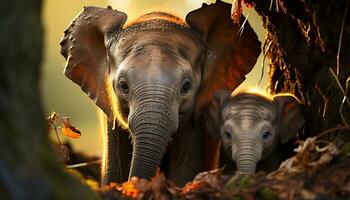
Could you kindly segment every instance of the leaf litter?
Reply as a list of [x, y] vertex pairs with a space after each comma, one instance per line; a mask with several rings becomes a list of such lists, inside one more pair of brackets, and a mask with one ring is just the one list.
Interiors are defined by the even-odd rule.
[[[190, 200], [195, 199], [323, 199], [341, 199], [350, 197], [350, 161], [349, 152], [345, 152], [341, 150], [332, 142], [317, 140], [317, 137], [312, 137], [300, 142], [299, 146], [295, 149], [296, 155], [283, 162], [277, 170], [269, 174], [260, 172], [253, 176], [248, 176], [236, 175], [232, 177], [222, 174], [222, 169], [218, 169], [211, 171], [198, 174], [192, 182], [188, 183], [183, 187], [178, 187], [165, 178], [164, 174], [158, 174], [150, 181], [134, 178], [127, 182], [122, 184], [113, 183], [100, 189], [100, 194], [103, 199], [182, 199]], [[346, 161], [335, 162], [341, 158]]]
[[[194, 179], [183, 187], [178, 187], [166, 178], [164, 174], [158, 172], [150, 181], [133, 177], [128, 182], [122, 183], [112, 183], [106, 186], [101, 187], [99, 183], [101, 162], [98, 158], [90, 158], [83, 155], [75, 153], [69, 144], [61, 144], [57, 131], [58, 128], [67, 128], [62, 133], [66, 136], [74, 138], [79, 138], [81, 134], [79, 130], [72, 125], [67, 117], [61, 119], [61, 126], [56, 126], [59, 119], [58, 114], [53, 112], [47, 120], [49, 133], [54, 128], [57, 138], [57, 142], [53, 142], [53, 149], [58, 160], [65, 163], [65, 166], [72, 166], [66, 168], [68, 173], [78, 177], [84, 183], [91, 187], [94, 191], [98, 192], [103, 199], [113, 200], [126, 199], [158, 199], [162, 200], [169, 199], [189, 200], [200, 199], [310, 199], [343, 199], [350, 198], [350, 142], [344, 148], [340, 148], [333, 142], [322, 140], [318, 137], [314, 137], [308, 138], [304, 141], [299, 142], [299, 146], [295, 150], [295, 155], [282, 163], [278, 169], [269, 174], [263, 172], [259, 172], [253, 176], [244, 176], [240, 175], [230, 176], [222, 174], [223, 169], [218, 169], [198, 174]], [[69, 161], [70, 155], [74, 158]]]

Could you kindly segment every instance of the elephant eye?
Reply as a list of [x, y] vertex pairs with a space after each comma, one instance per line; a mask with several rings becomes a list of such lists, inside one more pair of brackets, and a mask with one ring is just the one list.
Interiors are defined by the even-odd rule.
[[270, 132], [268, 131], [264, 131], [262, 135], [262, 139], [265, 141], [269, 139], [270, 136]]
[[225, 130], [224, 133], [224, 137], [227, 141], [231, 141], [232, 140], [232, 136], [230, 131], [229, 130]]
[[188, 93], [191, 88], [192, 85], [190, 80], [189, 79], [185, 79], [185, 80], [182, 85], [180, 91], [182, 95], [184, 95]]
[[127, 94], [129, 91], [129, 87], [127, 81], [123, 79], [122, 79], [118, 82], [118, 86], [123, 94]]

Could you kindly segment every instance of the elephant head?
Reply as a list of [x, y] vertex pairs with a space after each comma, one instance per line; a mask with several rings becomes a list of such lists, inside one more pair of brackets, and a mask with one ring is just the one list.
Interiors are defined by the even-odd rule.
[[305, 121], [301, 111], [301, 106], [297, 99], [293, 96], [288, 94], [276, 95], [271, 98], [270, 97], [254, 93], [244, 92], [231, 96], [231, 91], [220, 91], [215, 94], [209, 107], [207, 126], [208, 130], [222, 141], [223, 147], [228, 156], [232, 158], [235, 162], [239, 173], [250, 175], [255, 173], [257, 162], [266, 158], [271, 154], [278, 143], [285, 143], [296, 134], [303, 125]]
[[130, 130], [133, 147], [133, 152], [129, 177], [135, 176], [148, 179], [155, 175], [156, 169], [160, 162], [173, 135], [179, 127], [200, 115], [216, 90], [221, 89], [232, 89], [236, 87], [244, 80], [244, 76], [252, 69], [260, 52], [260, 43], [250, 26], [246, 24], [242, 36], [237, 34], [240, 27], [232, 22], [230, 18], [230, 5], [219, 1], [211, 5], [205, 5], [201, 8], [190, 12], [184, 20], [167, 13], [155, 12], [144, 15], [129, 24], [124, 24], [128, 16], [124, 13], [108, 8], [87, 7], [80, 13], [67, 30], [61, 43], [61, 53], [67, 60], [64, 73], [67, 77], [80, 86], [83, 91], [103, 110], [110, 120], [116, 119], [118, 123]]

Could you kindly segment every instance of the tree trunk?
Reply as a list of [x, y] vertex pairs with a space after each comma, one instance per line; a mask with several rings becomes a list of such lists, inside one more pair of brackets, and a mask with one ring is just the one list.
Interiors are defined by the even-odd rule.
[[40, 64], [42, 58], [43, 32], [41, 21], [41, 0], [37, 0], [13, 1], [5, 0], [0, 2], [0, 67], [0, 131], [1, 135], [0, 144], [0, 199], [97, 199], [96, 195], [77, 180], [65, 173], [61, 164], [56, 161], [49, 142], [42, 112], [41, 100], [41, 96], [39, 92]]
[[[349, 6], [349, 0], [335, 0], [331, 1], [327, 0], [316, 1], [306, 0], [275, 0], [268, 1], [260, 0], [252, 0], [255, 9], [262, 17], [264, 26], [267, 31], [266, 41], [264, 47], [266, 54], [270, 59], [269, 85], [268, 88], [271, 93], [285, 92], [290, 92], [296, 95], [306, 106], [305, 112], [307, 120], [307, 127], [306, 132], [310, 135], [315, 135], [325, 129], [331, 128], [343, 124], [350, 124], [349, 116], [350, 106], [350, 102], [344, 102], [341, 115], [339, 111], [344, 95], [331, 72], [331, 68], [345, 91], [346, 81], [350, 74], [350, 12], [345, 13]], [[337, 65], [337, 55], [339, 51], [339, 62]]]

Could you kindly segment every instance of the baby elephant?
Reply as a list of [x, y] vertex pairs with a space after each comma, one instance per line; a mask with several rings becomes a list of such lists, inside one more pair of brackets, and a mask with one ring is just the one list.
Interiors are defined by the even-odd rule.
[[209, 107], [206, 126], [208, 130], [216, 136], [221, 139], [224, 151], [235, 161], [239, 174], [243, 174], [250, 175], [255, 173], [256, 167], [258, 162], [272, 156], [272, 151], [276, 150], [277, 145], [285, 143], [297, 133], [304, 123], [304, 119], [301, 110], [301, 106], [297, 99], [293, 96], [288, 94], [277, 95], [270, 97], [254, 93], [244, 92], [233, 95], [228, 91], [220, 91], [215, 94]]

